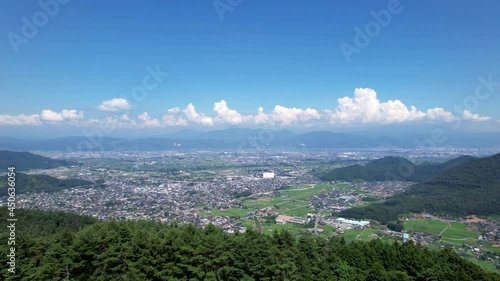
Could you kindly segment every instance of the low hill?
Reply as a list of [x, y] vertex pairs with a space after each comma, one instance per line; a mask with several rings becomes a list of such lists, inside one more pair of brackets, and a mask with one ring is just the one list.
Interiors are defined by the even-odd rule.
[[67, 166], [77, 164], [69, 161], [53, 159], [38, 155], [28, 152], [20, 152], [14, 151], [2, 150], [0, 153], [0, 168], [6, 172], [7, 167], [14, 166], [18, 170], [41, 169], [49, 169], [58, 167], [63, 166]]
[[402, 157], [397, 157], [389, 156], [380, 159], [372, 160], [364, 166], [358, 164], [350, 166], [334, 169], [321, 175], [320, 178], [327, 181], [351, 181], [360, 179], [366, 181], [382, 181], [395, 180], [421, 182], [429, 179], [436, 175], [454, 167], [468, 162], [476, 158], [469, 156], [462, 156], [439, 164], [429, 163], [417, 165]]
[[[415, 185], [403, 193], [395, 195], [383, 203], [375, 204], [362, 208], [352, 208], [342, 212], [341, 216], [356, 218], [367, 218], [377, 220], [384, 223], [395, 220], [402, 214], [413, 212], [415, 213], [426, 212], [436, 214], [448, 214], [456, 216], [475, 215], [481, 215], [486, 216], [494, 214], [500, 214], [500, 153], [492, 156], [478, 159], [474, 159], [462, 164], [452, 167], [437, 175], [431, 179]], [[464, 159], [453, 162], [458, 163]]]
[[[39, 191], [52, 192], [73, 187], [82, 186], [89, 186], [93, 184], [92, 182], [84, 180], [78, 179], [67, 179], [63, 180], [53, 177], [46, 175], [30, 175], [22, 173], [16, 173], [16, 194], [21, 194], [26, 192], [35, 191]], [[0, 177], [0, 196], [7, 194], [7, 175]]]

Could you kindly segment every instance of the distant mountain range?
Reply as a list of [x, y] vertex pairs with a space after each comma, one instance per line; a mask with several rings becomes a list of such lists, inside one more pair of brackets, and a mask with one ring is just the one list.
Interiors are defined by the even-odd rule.
[[447, 135], [446, 141], [441, 143], [432, 141], [430, 135], [400, 136], [395, 137], [348, 133], [339, 133], [327, 131], [320, 131], [298, 134], [282, 130], [232, 128], [210, 131], [183, 130], [173, 134], [157, 137], [143, 138], [139, 137], [131, 139], [107, 137], [67, 137], [45, 140], [23, 139], [0, 137], [0, 149], [21, 151], [32, 150], [86, 151], [91, 150], [103, 150], [107, 151], [118, 150], [144, 150], [210, 148], [242, 149], [256, 147], [313, 148], [362, 148], [388, 146], [399, 147], [432, 146], [500, 146], [500, 133], [454, 134]]
[[41, 169], [49, 169], [58, 167], [63, 166], [75, 165], [76, 163], [70, 161], [53, 159], [45, 157], [28, 152], [19, 152], [2, 150], [0, 153], [0, 168], [4, 171], [6, 171], [7, 167], [14, 166], [18, 170]]
[[[486, 216], [500, 213], [500, 153], [492, 156], [478, 159], [468, 159], [464, 163], [451, 167], [430, 179], [415, 185], [403, 193], [394, 196], [382, 203], [360, 208], [353, 208], [343, 211], [340, 215], [345, 217], [374, 219], [384, 223], [397, 220], [401, 214], [428, 212], [434, 214], [448, 214], [458, 216], [473, 215]], [[462, 157], [458, 162], [463, 161]]]
[[434, 164], [432, 163], [417, 165], [404, 158], [388, 156], [381, 159], [377, 159], [370, 162], [364, 166], [358, 164], [350, 166], [334, 169], [321, 175], [320, 178], [327, 181], [351, 181], [355, 180], [374, 181], [380, 181], [395, 180], [421, 182], [429, 179], [436, 175], [441, 173], [453, 167], [469, 162], [477, 158], [469, 156], [462, 156], [440, 164]]

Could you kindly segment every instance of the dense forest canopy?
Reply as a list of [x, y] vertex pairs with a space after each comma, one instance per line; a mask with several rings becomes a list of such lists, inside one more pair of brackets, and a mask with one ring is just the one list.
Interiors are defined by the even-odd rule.
[[[211, 224], [203, 229], [190, 225], [179, 226], [147, 221], [113, 221], [99, 222], [91, 218], [56, 212], [17, 210], [18, 220], [16, 251], [17, 258], [15, 276], [3, 269], [0, 273], [1, 280], [179, 280], [384, 280], [440, 280], [445, 281], [500, 280], [500, 276], [485, 272], [478, 266], [461, 258], [451, 250], [432, 251], [412, 243], [374, 241], [346, 243], [341, 239], [325, 239], [313, 236], [295, 237], [287, 231], [275, 232], [271, 235], [261, 234], [251, 229], [242, 234], [227, 234]], [[7, 212], [6, 208], [0, 208], [1, 219], [5, 221]], [[7, 243], [0, 243], [0, 252], [7, 253]], [[7, 255], [0, 255], [0, 263], [7, 264]], [[1, 231], [2, 241], [6, 241], [7, 233]]]

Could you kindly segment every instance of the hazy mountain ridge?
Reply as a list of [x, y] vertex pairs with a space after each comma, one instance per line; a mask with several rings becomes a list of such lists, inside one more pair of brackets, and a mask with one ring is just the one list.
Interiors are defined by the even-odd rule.
[[18, 170], [43, 169], [58, 168], [56, 167], [75, 165], [76, 163], [70, 161], [64, 160], [53, 159], [39, 155], [34, 154], [29, 152], [22, 152], [2, 150], [0, 153], [0, 168], [6, 171], [7, 167], [14, 166]]
[[[81, 186], [89, 186], [93, 184], [92, 182], [80, 179], [59, 179], [51, 176], [45, 175], [30, 175], [22, 173], [16, 173], [16, 194], [20, 194], [31, 191], [38, 192], [43, 191], [47, 192], [51, 192], [58, 191], [64, 189]], [[0, 196], [7, 195], [7, 174], [6, 176], [1, 177], [0, 188]]]
[[0, 149], [21, 151], [26, 150], [92, 151], [133, 150], [143, 150], [213, 148], [221, 148], [236, 149], [260, 147], [347, 148], [362, 148], [387, 146], [402, 147], [449, 146], [500, 146], [500, 133], [484, 133], [461, 135], [449, 135], [445, 143], [435, 143], [428, 141], [429, 136], [425, 135], [417, 136], [402, 136], [394, 137], [349, 133], [342, 133], [327, 131], [316, 131], [299, 134], [284, 130], [258, 129], [228, 128], [228, 129], [208, 131], [183, 130], [173, 134], [155, 137], [139, 138], [92, 137], [88, 138], [81, 136], [67, 137], [44, 140], [20, 139], [0, 137]]
[[321, 175], [320, 178], [327, 181], [351, 181], [355, 180], [374, 181], [380, 181], [397, 180], [421, 182], [441, 173], [453, 167], [472, 161], [477, 158], [470, 156], [462, 156], [439, 164], [433, 163], [426, 163], [418, 165], [411, 162], [405, 158], [399, 157], [389, 156], [371, 161], [364, 166], [357, 164], [345, 167], [334, 169]]

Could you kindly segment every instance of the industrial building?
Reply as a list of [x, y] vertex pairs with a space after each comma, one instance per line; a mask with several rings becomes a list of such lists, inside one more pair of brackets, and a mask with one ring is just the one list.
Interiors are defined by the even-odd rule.
[[264, 172], [263, 174], [263, 178], [266, 179], [271, 179], [275, 178], [275, 173], [273, 172]]

